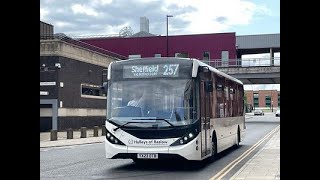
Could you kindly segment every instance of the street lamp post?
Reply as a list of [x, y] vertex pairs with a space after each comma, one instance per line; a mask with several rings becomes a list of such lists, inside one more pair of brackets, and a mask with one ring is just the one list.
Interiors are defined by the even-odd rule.
[[273, 96], [272, 98], [273, 93], [273, 89], [274, 85], [272, 85], [271, 92], [271, 99], [270, 97], [271, 101], [271, 109], [273, 113]]
[[254, 99], [254, 90], [252, 85], [251, 84], [252, 92], [252, 100], [253, 110], [255, 110]]
[[167, 52], [167, 58], [168, 56], [169, 47], [168, 38], [168, 18], [170, 17], [174, 17], [171, 15], [166, 15], [167, 29], [167, 34], [166, 38], [167, 44], [167, 50], [166, 54]]

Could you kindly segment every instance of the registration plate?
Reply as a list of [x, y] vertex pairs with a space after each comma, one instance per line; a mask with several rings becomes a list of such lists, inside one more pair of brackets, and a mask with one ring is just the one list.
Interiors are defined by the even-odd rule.
[[158, 154], [156, 153], [138, 153], [137, 156], [138, 159], [158, 159]]

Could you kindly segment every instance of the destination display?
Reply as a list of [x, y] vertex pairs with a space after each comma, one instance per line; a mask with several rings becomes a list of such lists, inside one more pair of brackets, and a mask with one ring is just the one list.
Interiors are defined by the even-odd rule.
[[123, 78], [146, 78], [165, 77], [179, 77], [179, 64], [154, 64], [150, 65], [124, 65], [123, 68]]

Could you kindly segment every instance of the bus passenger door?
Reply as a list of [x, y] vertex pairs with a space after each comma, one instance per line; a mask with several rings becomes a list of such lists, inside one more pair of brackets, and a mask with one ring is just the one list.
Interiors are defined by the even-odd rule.
[[209, 78], [207, 78], [209, 75], [210, 71], [207, 73], [201, 72], [200, 77], [200, 108], [201, 128], [201, 157], [203, 157], [211, 153], [210, 150], [210, 145], [212, 145], [208, 142], [211, 142], [210, 133], [210, 92], [206, 90], [206, 82], [209, 81]]

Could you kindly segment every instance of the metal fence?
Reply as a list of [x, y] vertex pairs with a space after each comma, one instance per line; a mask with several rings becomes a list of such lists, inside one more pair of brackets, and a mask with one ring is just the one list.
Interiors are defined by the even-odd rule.
[[260, 58], [242, 59], [233, 59], [225, 60], [219, 59], [201, 60], [203, 62], [211, 66], [216, 68], [223, 67], [248, 67], [267, 66], [280, 66], [280, 57], [277, 57], [272, 59], [268, 58]]

